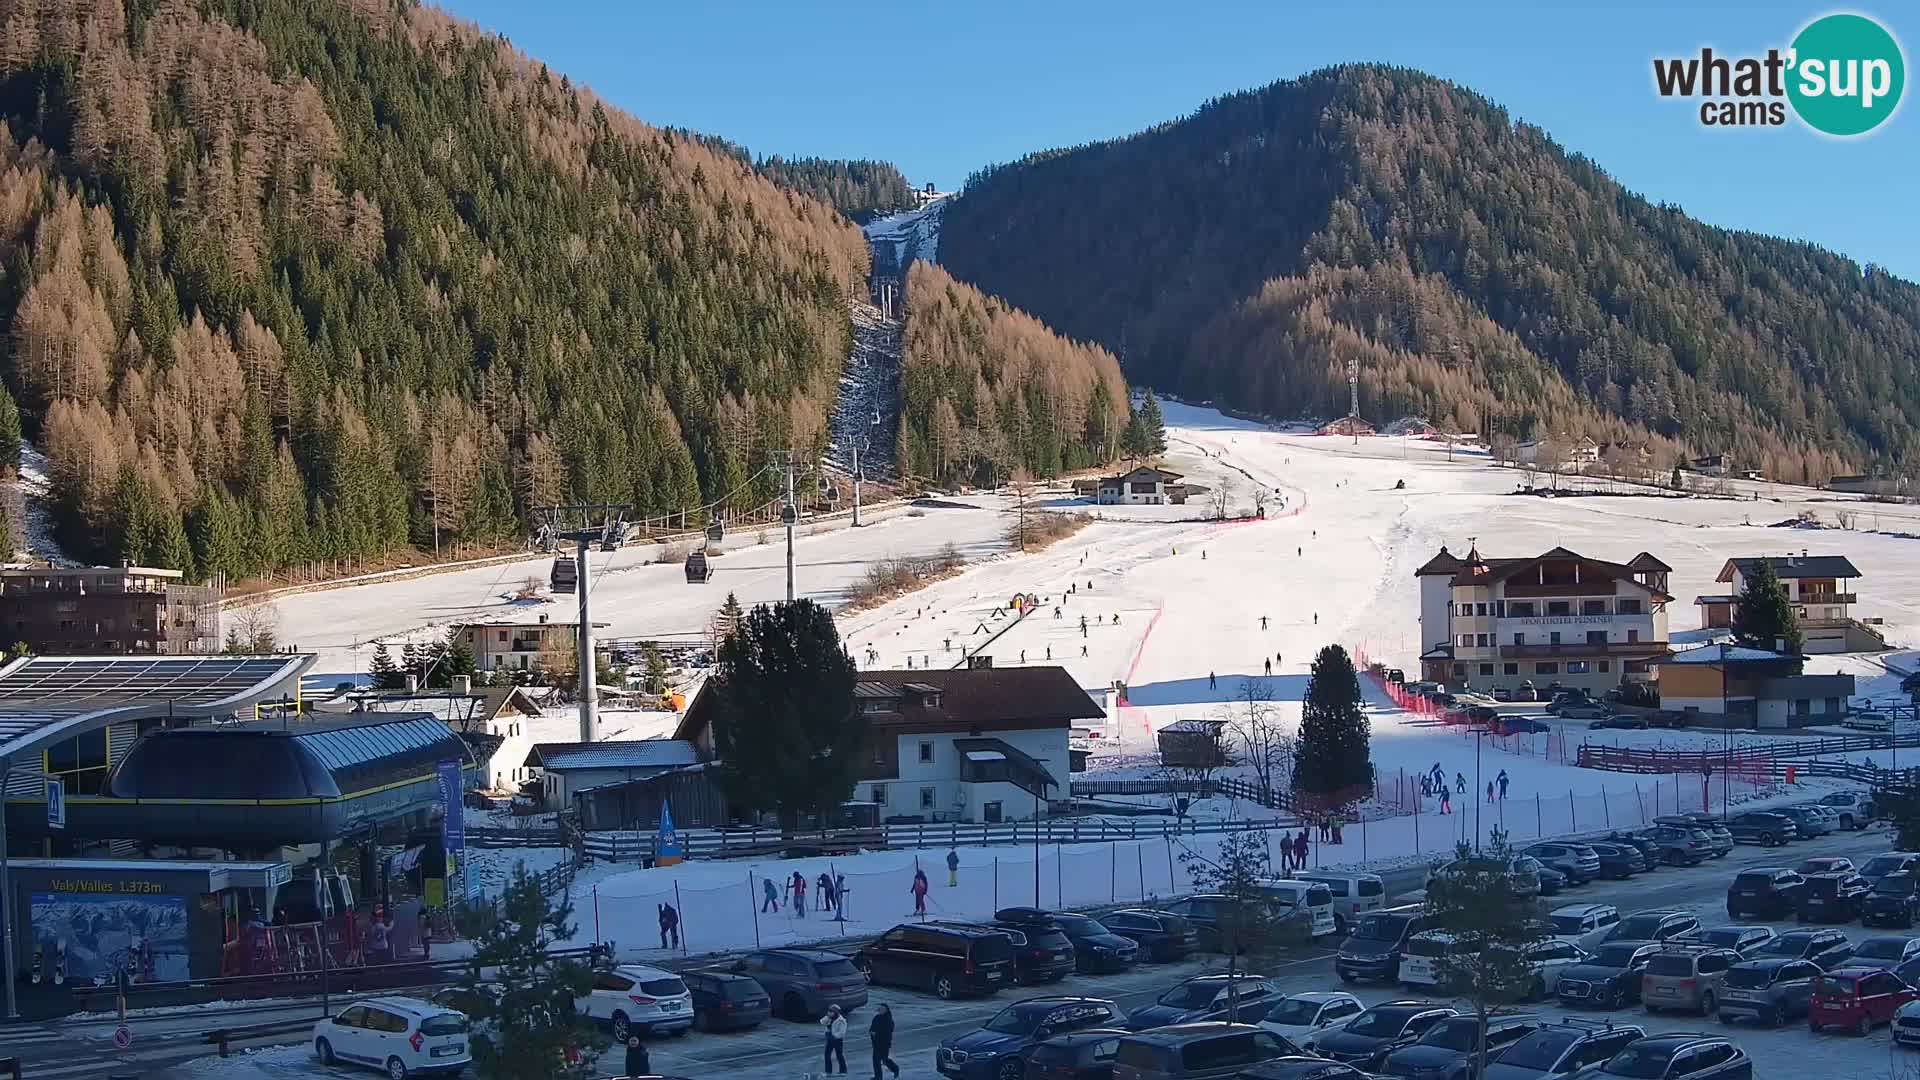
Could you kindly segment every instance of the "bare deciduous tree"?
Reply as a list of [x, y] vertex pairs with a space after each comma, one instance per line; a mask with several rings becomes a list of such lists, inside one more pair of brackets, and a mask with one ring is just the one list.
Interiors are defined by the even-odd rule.
[[1224, 520], [1228, 515], [1236, 485], [1231, 477], [1223, 476], [1211, 493], [1210, 500], [1215, 520]]
[[1263, 793], [1271, 798], [1271, 793], [1291, 787], [1291, 766], [1294, 750], [1294, 737], [1283, 721], [1279, 707], [1275, 704], [1272, 686], [1265, 680], [1246, 676], [1226, 713], [1227, 731], [1237, 747], [1240, 762], [1251, 768]]
[[279, 618], [277, 607], [271, 603], [260, 603], [239, 608], [231, 612], [224, 640], [224, 649], [227, 653], [246, 655], [267, 655], [277, 651], [277, 633]]

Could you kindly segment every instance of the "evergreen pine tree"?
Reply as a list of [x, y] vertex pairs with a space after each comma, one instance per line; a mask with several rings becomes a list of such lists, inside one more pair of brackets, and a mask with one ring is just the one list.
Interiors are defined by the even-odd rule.
[[373, 688], [377, 690], [394, 690], [404, 687], [404, 679], [394, 662], [385, 643], [381, 642], [376, 645], [371, 663], [370, 672]]
[[497, 919], [490, 907], [463, 907], [462, 933], [474, 946], [462, 983], [474, 1028], [470, 1040], [475, 1072], [483, 1080], [521, 1080], [554, 1076], [569, 1047], [603, 1047], [605, 1039], [576, 1009], [575, 1001], [586, 996], [593, 984], [592, 970], [575, 959], [552, 959], [550, 950], [574, 936], [571, 901], [564, 892], [552, 903], [522, 865], [516, 865], [513, 878], [506, 886]]
[[1305, 698], [1294, 776], [1296, 790], [1320, 797], [1338, 796], [1372, 783], [1373, 769], [1370, 760], [1370, 723], [1361, 706], [1362, 698], [1355, 667], [1345, 649], [1337, 644], [1324, 647], [1314, 659]]
[[16, 401], [4, 383], [0, 381], [0, 469], [13, 470], [19, 466], [22, 443], [21, 421]]
[[410, 641], [403, 645], [400, 668], [402, 676], [412, 676], [418, 685], [422, 683], [423, 660], [421, 651]]
[[1152, 391], [1148, 389], [1138, 414], [1141, 427], [1141, 444], [1144, 457], [1155, 457], [1165, 453], [1167, 448], [1164, 419], [1160, 405]]
[[471, 676], [475, 669], [475, 660], [472, 652], [460, 638], [458, 629], [449, 631], [440, 666], [449, 680], [453, 677], [464, 675]]
[[666, 688], [667, 664], [656, 642], [649, 641], [642, 644], [642, 657], [645, 674], [645, 689], [647, 693], [658, 695], [664, 693]]
[[1803, 649], [1804, 639], [1798, 627], [1796, 614], [1788, 598], [1786, 587], [1779, 579], [1769, 559], [1758, 559], [1753, 572], [1746, 575], [1733, 628], [1735, 641], [1751, 649], [1776, 650], [1784, 641], [1784, 652], [1798, 656]]
[[717, 625], [722, 636], [730, 636], [739, 626], [744, 613], [735, 593], [730, 590], [718, 614]]

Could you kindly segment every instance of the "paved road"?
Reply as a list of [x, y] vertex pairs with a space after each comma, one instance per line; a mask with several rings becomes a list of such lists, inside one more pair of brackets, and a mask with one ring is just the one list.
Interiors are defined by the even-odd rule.
[[[136, 1041], [130, 1053], [118, 1056], [112, 1046], [113, 1021], [83, 1020], [0, 1031], [0, 1055], [19, 1053], [26, 1060], [25, 1080], [95, 1080], [121, 1071], [150, 1080], [172, 1080], [185, 1074], [166, 1068], [209, 1052], [200, 1035], [216, 1022], [190, 1012], [133, 1020]], [[1596, 883], [1562, 894], [1556, 901], [1613, 903], [1625, 913], [1652, 905], [1691, 908], [1709, 925], [1723, 920], [1726, 883], [1738, 867], [1761, 861], [1793, 862], [1812, 854], [1847, 855], [1859, 859], [1887, 848], [1887, 833], [1878, 830], [1834, 836], [1772, 852], [1742, 847], [1726, 858], [1694, 868], [1664, 869], [1623, 882]], [[722, 1035], [695, 1034], [652, 1044], [655, 1068], [700, 1077], [726, 1076], [731, 1080], [787, 1080], [810, 1067], [820, 1046], [818, 1032], [811, 1026], [773, 1020], [754, 1031]], [[942, 1002], [920, 993], [880, 988], [873, 998], [893, 1006], [900, 1029], [894, 1054], [908, 1077], [933, 1077], [932, 1052], [941, 1039], [976, 1027], [1015, 996], [1004, 994], [989, 1000]], [[1144, 966], [1122, 975], [1076, 977], [1058, 986], [1060, 992], [1109, 997], [1126, 1009], [1145, 1004], [1178, 980], [1217, 964], [1217, 957], [1179, 964]], [[1864, 1069], [1874, 1066], [1866, 1057], [1887, 1052], [1884, 1034], [1864, 1042], [1828, 1037], [1815, 1040], [1799, 1027], [1770, 1032], [1740, 1029], [1740, 1040], [1755, 1054], [1786, 1062], [1808, 1054], [1838, 1055]], [[1337, 984], [1331, 969], [1332, 948], [1322, 948], [1269, 970], [1285, 990], [1323, 989]], [[1390, 890], [1401, 895], [1419, 886], [1424, 871], [1413, 868], [1386, 874]], [[855, 1073], [868, 1055], [862, 1012], [847, 1047]], [[318, 1065], [303, 1059], [298, 1066], [263, 1067], [262, 1075], [310, 1076], [327, 1074]], [[248, 1016], [249, 1021], [318, 1016], [314, 1004]], [[1651, 1021], [1637, 1013], [1620, 1015], [1656, 1028], [1715, 1026], [1711, 1020]], [[1401, 993], [1391, 987], [1358, 988], [1363, 1001], [1381, 1000]], [[282, 1045], [302, 1041], [285, 1035], [255, 1045]]]

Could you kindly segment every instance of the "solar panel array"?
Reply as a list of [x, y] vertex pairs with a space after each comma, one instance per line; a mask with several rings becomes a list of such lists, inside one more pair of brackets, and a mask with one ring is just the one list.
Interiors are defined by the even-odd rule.
[[0, 749], [51, 724], [92, 712], [138, 706], [192, 710], [231, 701], [240, 708], [249, 691], [263, 693], [304, 666], [308, 658], [300, 656], [255, 657], [215, 655], [209, 656], [127, 657], [35, 657], [0, 676]]

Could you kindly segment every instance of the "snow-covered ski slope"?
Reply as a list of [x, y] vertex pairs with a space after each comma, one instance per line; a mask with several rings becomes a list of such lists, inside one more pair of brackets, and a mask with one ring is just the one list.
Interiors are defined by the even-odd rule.
[[[939, 194], [916, 209], [875, 218], [863, 227], [863, 231], [874, 250], [877, 271], [902, 276], [907, 265], [916, 258], [938, 263], [938, 244], [944, 211], [950, 195]], [[891, 256], [890, 265], [883, 268], [880, 264], [887, 255]]]

